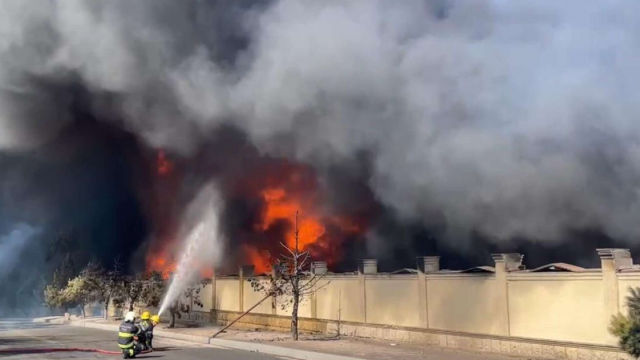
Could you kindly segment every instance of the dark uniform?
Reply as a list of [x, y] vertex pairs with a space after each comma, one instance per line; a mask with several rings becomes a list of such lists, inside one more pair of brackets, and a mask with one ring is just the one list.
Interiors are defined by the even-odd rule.
[[152, 349], [153, 329], [154, 327], [152, 321], [148, 319], [145, 319], [140, 321], [139, 326], [140, 330], [143, 335], [144, 333], [145, 343], [148, 349]]
[[140, 329], [133, 323], [129, 322], [124, 322], [119, 326], [118, 342], [118, 346], [123, 350], [123, 354], [125, 354], [125, 358], [134, 356], [140, 352], [140, 350], [134, 342], [134, 337], [140, 333]]

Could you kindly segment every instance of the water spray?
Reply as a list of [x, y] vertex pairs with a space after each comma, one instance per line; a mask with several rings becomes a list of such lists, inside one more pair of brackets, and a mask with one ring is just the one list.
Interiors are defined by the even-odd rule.
[[181, 234], [186, 234], [182, 251], [178, 265], [168, 290], [160, 306], [159, 315], [163, 314], [174, 301], [179, 298], [185, 289], [195, 278], [199, 274], [200, 266], [208, 266], [213, 267], [217, 263], [222, 245], [221, 236], [219, 229], [219, 216], [221, 208], [221, 202], [214, 185], [208, 185], [202, 189], [196, 198], [191, 204], [183, 221]]

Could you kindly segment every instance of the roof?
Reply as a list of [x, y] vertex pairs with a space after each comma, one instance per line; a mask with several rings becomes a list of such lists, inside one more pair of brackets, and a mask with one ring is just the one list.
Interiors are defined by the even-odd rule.
[[478, 273], [482, 272], [495, 273], [495, 268], [490, 266], [478, 266], [476, 267], [475, 267], [460, 271], [462, 273]]
[[531, 270], [528, 272], [583, 272], [587, 269], [574, 265], [565, 263], [551, 263]]
[[404, 268], [402, 269], [401, 269], [391, 272], [391, 274], [414, 274], [418, 272], [416, 269]]
[[620, 272], [640, 272], [640, 265], [632, 265], [630, 266], [622, 267], [617, 270]]

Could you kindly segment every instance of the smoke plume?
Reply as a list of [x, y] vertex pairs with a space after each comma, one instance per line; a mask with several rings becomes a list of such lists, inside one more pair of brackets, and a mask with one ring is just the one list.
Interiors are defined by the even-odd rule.
[[[306, 2], [293, 1], [101, 0], [28, 1], [1, 0], [0, 17], [0, 149], [5, 152], [24, 154], [46, 146], [80, 118], [88, 117], [138, 136], [150, 147], [166, 149], [184, 158], [197, 158], [222, 128], [232, 127], [247, 135], [248, 143], [263, 156], [283, 158], [313, 166], [336, 198], [335, 185], [357, 181], [369, 203], [373, 202], [394, 220], [371, 227], [367, 245], [372, 253], [382, 254], [398, 234], [421, 233], [405, 227], [399, 232], [397, 223], [431, 229], [453, 247], [462, 248], [482, 244], [511, 244], [516, 239], [554, 244], [583, 231], [595, 231], [605, 238], [632, 244], [640, 237], [640, 127], [636, 118], [640, 107], [634, 97], [639, 87], [640, 4], [627, 1], [476, 1], [454, 0], [389, 2], [370, 0]], [[348, 173], [334, 176], [336, 169]]]

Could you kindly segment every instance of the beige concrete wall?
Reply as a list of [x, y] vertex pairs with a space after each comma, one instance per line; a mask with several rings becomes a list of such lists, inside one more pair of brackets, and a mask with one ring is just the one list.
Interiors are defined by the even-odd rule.
[[360, 299], [362, 299], [363, 295], [360, 289], [357, 277], [352, 276], [342, 278], [334, 277], [322, 279], [317, 285], [321, 288], [317, 292], [317, 318], [322, 319], [349, 321], [361, 321]]
[[[616, 346], [616, 340], [608, 334], [607, 329], [611, 310], [604, 305], [604, 299], [612, 294], [624, 312], [624, 299], [630, 286], [640, 286], [640, 273], [618, 273], [606, 282], [600, 271], [588, 271], [580, 273], [554, 272], [541, 273], [509, 272], [499, 278], [492, 273], [430, 273], [425, 276], [425, 296], [420, 296], [420, 286], [417, 274], [380, 274], [361, 276], [350, 274], [329, 274], [317, 284], [319, 288], [314, 299], [310, 297], [303, 301], [299, 310], [300, 317], [334, 321], [412, 328], [424, 327], [432, 331], [446, 331], [457, 334], [464, 333], [503, 338], [513, 337], [534, 341], [550, 341], [611, 346]], [[216, 309], [230, 312], [239, 311], [239, 279], [232, 277], [216, 278]], [[253, 311], [256, 316], [265, 314], [272, 323], [274, 318], [290, 316], [291, 306], [283, 310], [279, 305], [273, 312], [271, 300], [267, 300]], [[250, 282], [244, 282], [242, 292], [245, 311], [263, 298], [263, 293], [253, 291]], [[211, 292], [210, 286], [203, 291], [204, 311], [209, 311]], [[421, 321], [420, 310], [424, 306], [427, 310]]]
[[[262, 292], [258, 292], [253, 289], [249, 281], [244, 281], [244, 290], [243, 294], [244, 298], [244, 307], [246, 311], [264, 298], [266, 294]], [[269, 299], [267, 299], [252, 311], [252, 313], [265, 314], [272, 314], [272, 301]], [[269, 283], [269, 280], [260, 280], [266, 287]]]
[[200, 308], [196, 307], [195, 310], [200, 311], [209, 311], [213, 308], [212, 299], [212, 284], [208, 284], [201, 290], [200, 295], [200, 299], [204, 307]]
[[366, 305], [367, 323], [380, 324], [415, 327], [420, 327], [419, 308], [418, 280], [417, 276], [390, 276], [381, 275], [366, 277]]
[[221, 278], [216, 280], [216, 309], [230, 311], [239, 311], [239, 283], [238, 279], [231, 278], [225, 279], [226, 278]]
[[616, 341], [607, 333], [608, 319], [605, 315], [603, 304], [604, 296], [601, 275], [575, 275], [577, 276], [548, 273], [539, 275], [533, 274], [525, 274], [509, 277], [508, 288], [510, 327], [511, 336], [572, 342], [615, 345]]
[[480, 275], [442, 275], [427, 277], [427, 295], [429, 328], [436, 329], [485, 334], [499, 334], [499, 325], [496, 320], [499, 309], [495, 306], [495, 290], [496, 284], [494, 276]]

